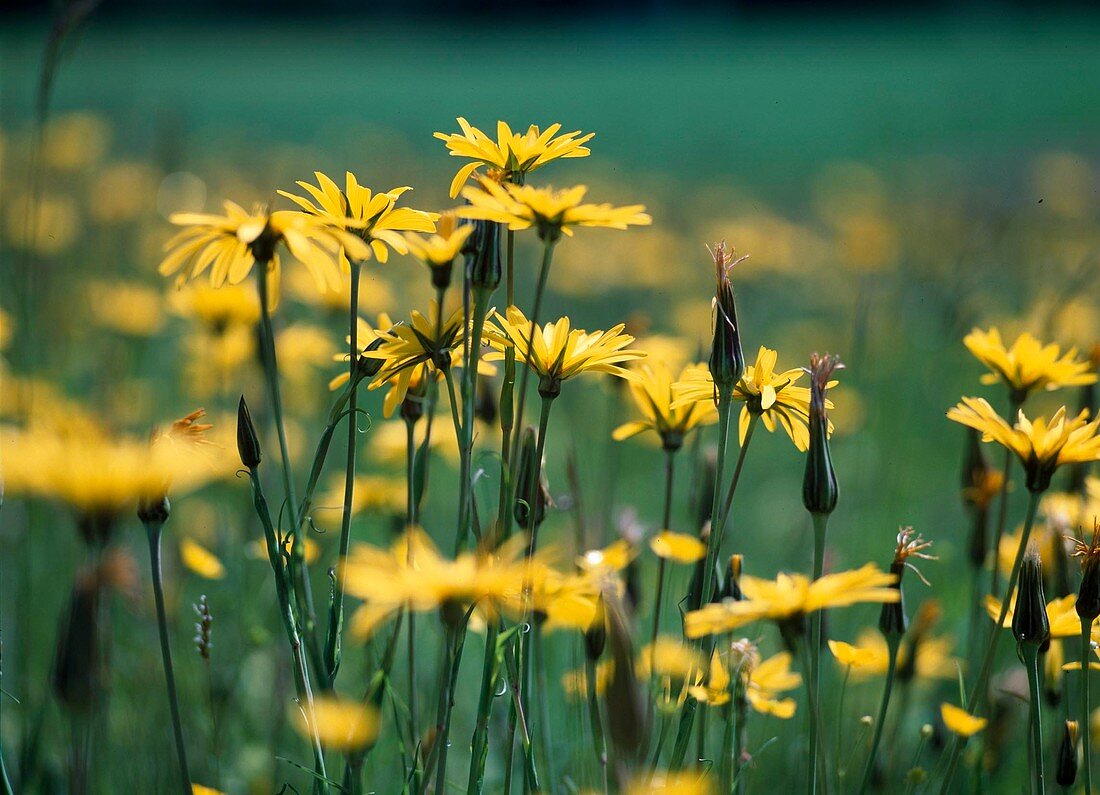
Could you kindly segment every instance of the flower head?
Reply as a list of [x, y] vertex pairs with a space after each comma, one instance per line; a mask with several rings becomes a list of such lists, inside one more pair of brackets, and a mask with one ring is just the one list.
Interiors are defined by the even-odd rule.
[[[651, 364], [645, 362], [633, 370], [635, 377], [629, 382], [630, 392], [634, 405], [641, 417], [618, 426], [612, 433], [614, 440], [624, 440], [651, 430], [657, 434], [666, 450], [678, 450], [687, 435], [697, 427], [708, 425], [717, 421], [717, 412], [712, 402], [698, 401], [672, 408], [675, 396], [672, 374], [662, 362], [655, 362]], [[681, 379], [687, 373], [686, 369], [681, 372]], [[700, 370], [703, 365], [693, 365]]]
[[473, 224], [459, 224], [457, 215], [453, 210], [440, 214], [435, 233], [429, 236], [407, 232], [404, 237], [409, 253], [434, 270], [441, 268], [449, 268], [462, 251], [474, 229]]
[[1004, 382], [1012, 392], [1015, 400], [1021, 403], [1029, 393], [1041, 389], [1051, 391], [1062, 387], [1089, 384], [1097, 382], [1097, 375], [1088, 359], [1079, 359], [1075, 347], [1062, 354], [1060, 346], [1053, 343], [1044, 345], [1028, 333], [1022, 334], [1006, 349], [997, 327], [985, 331], [975, 328], [964, 339], [964, 343], [973, 355], [991, 371], [980, 378], [983, 384]]
[[574, 227], [601, 227], [623, 230], [632, 225], [650, 225], [653, 219], [644, 212], [644, 205], [617, 207], [607, 204], [582, 203], [588, 187], [580, 185], [567, 189], [559, 190], [506, 183], [501, 184], [489, 179], [481, 179], [478, 187], [471, 186], [463, 189], [462, 194], [470, 204], [457, 210], [460, 217], [492, 221], [506, 225], [511, 230], [520, 230], [535, 227], [543, 241], [556, 242], [562, 234], [572, 236]]
[[718, 401], [720, 389], [722, 396], [728, 396], [730, 391], [741, 379], [744, 372], [745, 363], [732, 283], [729, 276], [731, 269], [746, 259], [747, 255], [735, 259], [723, 240], [709, 249], [715, 266], [716, 278], [715, 296], [713, 300], [714, 314], [714, 325], [711, 351], [708, 366], [715, 384], [714, 401]]
[[1041, 416], [1031, 421], [1020, 411], [1015, 425], [1010, 426], [983, 398], [963, 397], [962, 402], [948, 411], [948, 418], [982, 432], [984, 442], [995, 441], [1015, 453], [1024, 465], [1027, 475], [1027, 488], [1033, 492], [1046, 491], [1056, 468], [1065, 464], [1100, 460], [1100, 437], [1096, 434], [1100, 425], [1100, 419], [1089, 421], [1087, 410], [1069, 419], [1063, 406], [1049, 420]]
[[941, 717], [946, 728], [960, 737], [967, 738], [983, 730], [988, 723], [987, 719], [974, 716], [961, 708], [945, 702], [941, 706]]
[[706, 546], [697, 536], [664, 530], [653, 537], [650, 541], [650, 547], [654, 554], [661, 558], [675, 562], [685, 564], [693, 563], [703, 558], [706, 552]]
[[527, 174], [556, 159], [587, 157], [591, 151], [583, 145], [594, 137], [594, 132], [583, 135], [578, 131], [557, 135], [562, 125], [555, 123], [542, 130], [536, 125], [530, 125], [524, 134], [514, 132], [506, 122], [498, 120], [496, 141], [461, 117], [457, 121], [463, 132], [449, 134], [435, 131], [434, 137], [444, 141], [452, 157], [466, 158], [471, 161], [460, 168], [453, 180], [450, 189], [450, 197], [455, 198], [470, 176], [480, 167], [487, 166], [500, 170], [507, 181], [521, 184]]

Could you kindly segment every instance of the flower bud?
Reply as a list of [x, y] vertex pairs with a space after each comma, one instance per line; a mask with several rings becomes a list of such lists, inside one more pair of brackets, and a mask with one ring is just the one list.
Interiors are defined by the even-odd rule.
[[809, 372], [811, 384], [811, 395], [808, 426], [809, 440], [803, 483], [802, 495], [804, 507], [812, 514], [829, 515], [835, 509], [839, 493], [829, 445], [829, 424], [826, 406], [826, 394], [833, 372], [844, 367], [838, 357], [827, 354], [820, 356], [813, 354], [810, 360]]
[[377, 374], [385, 362], [385, 359], [369, 357], [364, 354], [378, 350], [385, 341], [383, 338], [379, 337], [370, 342], [364, 350], [363, 354], [360, 354], [356, 361], [356, 375], [358, 379], [370, 378]]
[[138, 518], [145, 524], [162, 525], [168, 521], [170, 514], [170, 503], [166, 495], [162, 495], [152, 499], [143, 499], [139, 502], [138, 511]]
[[1055, 779], [1058, 785], [1064, 787], [1071, 787], [1075, 782], [1078, 768], [1077, 744], [1079, 732], [1077, 721], [1068, 720], [1064, 721], [1064, 730], [1059, 748]]
[[880, 612], [879, 623], [879, 629], [881, 633], [888, 641], [892, 640], [899, 641], [905, 634], [908, 628], [908, 615], [905, 607], [904, 592], [901, 587], [902, 578], [905, 568], [904, 562], [894, 561], [890, 567], [890, 572], [897, 576], [897, 581], [891, 586], [899, 592], [899, 601], [883, 604]]
[[1088, 545], [1082, 542], [1076, 543], [1077, 550], [1075, 554], [1082, 558], [1081, 565], [1082, 577], [1076, 605], [1076, 611], [1079, 617], [1094, 621], [1100, 616], [1100, 521], [1095, 521], [1092, 543]]
[[261, 462], [261, 447], [243, 394], [239, 399], [237, 427], [237, 447], [243, 465], [250, 470], [255, 470]]
[[475, 230], [468, 240], [465, 250], [466, 256], [466, 269], [471, 289], [493, 291], [499, 285], [502, 273], [502, 264], [500, 240], [501, 225], [494, 222], [480, 220], [475, 222]]
[[584, 634], [585, 653], [590, 661], [597, 661], [601, 657], [605, 648], [607, 639], [607, 612], [602, 592], [597, 599], [595, 611], [592, 621]]
[[730, 556], [727, 566], [725, 584], [723, 595], [726, 599], [731, 599], [735, 601], [742, 601], [744, 596], [740, 586], [740, 582], [743, 560], [743, 556], [739, 554], [734, 554]]
[[717, 280], [714, 306], [715, 310], [713, 341], [708, 364], [713, 379], [719, 394], [729, 396], [743, 375], [745, 364], [738, 323], [733, 289], [729, 277], [730, 269], [745, 258], [732, 260], [732, 251], [728, 250], [724, 241], [715, 245], [711, 252], [715, 265]]
[[538, 453], [534, 430], [529, 427], [524, 430], [521, 442], [521, 447], [516, 479], [516, 497], [513, 508], [514, 517], [519, 527], [528, 530], [540, 526], [545, 517], [550, 498], [543, 471], [542, 461], [536, 459]]
[[1012, 626], [1013, 633], [1018, 643], [1039, 646], [1046, 642], [1051, 635], [1044, 594], [1040, 559], [1035, 547], [1031, 546], [1026, 554], [1021, 567]]

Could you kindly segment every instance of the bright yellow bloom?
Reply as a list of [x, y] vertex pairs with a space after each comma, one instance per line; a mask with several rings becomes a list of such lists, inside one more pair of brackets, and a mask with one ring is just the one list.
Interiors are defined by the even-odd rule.
[[1097, 434], [1100, 418], [1089, 422], [1087, 409], [1072, 419], [1067, 417], [1065, 407], [1061, 408], [1048, 420], [1042, 416], [1030, 421], [1020, 410], [1015, 426], [1010, 426], [984, 398], [963, 397], [962, 402], [948, 411], [947, 418], [982, 432], [984, 442], [995, 441], [1015, 453], [1023, 463], [1027, 474], [1027, 487], [1035, 493], [1046, 489], [1055, 470], [1062, 465], [1100, 460], [1100, 438]]
[[986, 332], [975, 328], [964, 339], [964, 343], [971, 353], [991, 371], [981, 377], [982, 384], [994, 384], [1000, 381], [1004, 382], [1020, 402], [1030, 393], [1040, 389], [1050, 391], [1065, 387], [1096, 383], [1097, 375], [1088, 359], [1078, 359], [1077, 348], [1071, 348], [1062, 355], [1060, 346], [1054, 343], [1044, 345], [1029, 333], [1022, 334], [1006, 349], [997, 327]]
[[[369, 251], [362, 252], [359, 247], [347, 250], [347, 254], [358, 260], [367, 260], [371, 252], [378, 261], [384, 263], [388, 260], [389, 248], [403, 254], [409, 250], [401, 233], [408, 231], [431, 233], [435, 231], [435, 224], [438, 214], [405, 207], [396, 207], [396, 202], [410, 187], [397, 187], [385, 192], [373, 192], [370, 188], [360, 185], [352, 172], [346, 172], [343, 192], [331, 178], [319, 171], [314, 173], [319, 187], [304, 181], [297, 181], [297, 185], [308, 193], [312, 199], [281, 190], [277, 193], [295, 202], [308, 216], [318, 218], [335, 229], [349, 231], [369, 245]], [[341, 265], [347, 266], [341, 252]]]
[[[357, 701], [329, 696], [319, 696], [314, 699], [313, 707], [316, 733], [324, 746], [339, 751], [356, 751], [373, 744], [379, 734], [380, 718], [376, 709]], [[307, 738], [313, 736], [303, 707], [295, 706], [292, 710], [292, 721], [297, 731]]]
[[652, 676], [669, 679], [681, 683], [688, 680], [702, 668], [702, 659], [695, 648], [675, 637], [660, 635], [655, 642], [648, 644], [639, 651], [636, 660], [635, 671], [639, 679], [648, 679]]
[[[636, 377], [629, 382], [630, 393], [636, 408], [644, 419], [630, 421], [615, 428], [612, 435], [615, 440], [623, 440], [651, 430], [658, 434], [666, 448], [678, 449], [688, 433], [697, 427], [717, 422], [717, 412], [712, 401], [695, 401], [673, 408], [675, 394], [671, 371], [661, 362], [643, 363], [633, 371]], [[684, 368], [679, 378], [684, 378], [690, 368]], [[698, 368], [704, 365], [693, 365]]]
[[689, 564], [700, 560], [706, 553], [706, 545], [696, 536], [665, 530], [651, 538], [649, 544], [651, 549], [658, 557], [680, 563]]
[[712, 706], [719, 706], [728, 702], [731, 696], [730, 689], [731, 677], [728, 669], [717, 647], [712, 653], [708, 678], [706, 682], [688, 687], [688, 692], [696, 701]]
[[560, 383], [584, 372], [601, 372], [629, 379], [636, 376], [622, 366], [625, 362], [643, 358], [645, 353], [628, 347], [634, 340], [633, 336], [623, 333], [624, 324], [619, 324], [605, 331], [588, 332], [582, 329], [571, 329], [568, 317], [534, 327], [517, 307], [508, 307], [506, 318], [496, 314], [486, 326], [485, 337], [494, 350], [485, 356], [486, 361], [502, 360], [507, 347], [514, 347], [517, 362], [527, 363], [542, 380], [540, 389], [560, 389]]
[[636, 556], [636, 552], [627, 540], [620, 538], [601, 549], [588, 550], [576, 559], [577, 566], [581, 571], [592, 574], [616, 573], [623, 571]]
[[[810, 395], [810, 388], [793, 385], [806, 373], [801, 367], [776, 373], [777, 351], [760, 346], [754, 365], [746, 365], [743, 376], [735, 386], [733, 398], [744, 403], [739, 418], [739, 439], [744, 444], [752, 416], [759, 416], [769, 431], [781, 426], [799, 450], [807, 450], [809, 443], [808, 423]], [[705, 366], [693, 366], [686, 369], [680, 380], [673, 387], [677, 396], [672, 403], [672, 407], [680, 407], [699, 402], [714, 405], [717, 393], [712, 375]], [[833, 409], [832, 401], [825, 399], [826, 409]], [[828, 383], [827, 388], [831, 389], [837, 385], [835, 380]], [[833, 427], [830, 421], [827, 432], [832, 433]]]
[[857, 669], [873, 668], [877, 669], [880, 662], [880, 656], [877, 649], [852, 645], [845, 642], [829, 639], [828, 644], [830, 650], [839, 663], [850, 668]]
[[524, 134], [514, 133], [506, 122], [498, 121], [496, 142], [478, 128], [472, 126], [460, 116], [457, 121], [463, 132], [450, 134], [435, 132], [434, 137], [444, 141], [452, 157], [467, 158], [471, 161], [459, 169], [450, 186], [450, 197], [455, 198], [472, 173], [479, 167], [488, 166], [500, 170], [505, 180], [522, 183], [527, 174], [556, 159], [587, 157], [591, 151], [583, 145], [594, 137], [594, 133], [583, 135], [578, 131], [556, 135], [562, 126], [556, 122], [543, 131], [536, 125], [531, 125]]
[[[889, 650], [885, 640], [880, 633], [872, 629], [866, 629], [859, 634], [855, 644], [849, 644], [839, 641], [829, 640], [829, 647], [836, 659], [843, 665], [850, 666], [856, 674], [875, 676], [885, 675], [888, 667]], [[947, 638], [922, 637], [917, 644], [915, 671], [917, 677], [923, 679], [954, 679], [957, 674], [956, 660], [950, 656], [951, 643]], [[898, 667], [904, 669], [912, 646], [907, 642], [902, 644], [898, 651]]]
[[225, 567], [216, 555], [197, 542], [184, 536], [180, 541], [180, 559], [185, 567], [202, 578], [210, 580], [224, 579], [226, 572]]
[[741, 586], [745, 599], [741, 601], [728, 600], [710, 604], [685, 616], [685, 634], [691, 638], [723, 633], [762, 619], [768, 619], [781, 623], [792, 620], [800, 620], [802, 616], [823, 609], [847, 606], [862, 602], [887, 603], [899, 601], [899, 591], [893, 586], [898, 577], [869, 563], [859, 569], [829, 574], [813, 581], [801, 574], [781, 574], [773, 581], [747, 576], [742, 577]]
[[559, 190], [506, 183], [502, 185], [488, 179], [481, 179], [478, 187], [471, 186], [463, 189], [462, 195], [470, 204], [457, 209], [458, 214], [463, 218], [487, 220], [507, 225], [509, 229], [517, 231], [535, 227], [541, 239], [553, 242], [558, 240], [561, 234], [572, 236], [574, 227], [599, 227], [623, 230], [632, 225], [650, 226], [652, 218], [644, 212], [644, 205], [633, 205], [618, 207], [607, 204], [582, 203], [588, 187], [580, 185], [567, 189]]
[[366, 638], [386, 619], [406, 606], [418, 611], [427, 611], [449, 604], [464, 608], [475, 604], [486, 610], [495, 611], [503, 607], [515, 608], [521, 598], [528, 565], [523, 560], [525, 540], [517, 535], [494, 552], [475, 551], [462, 553], [455, 561], [443, 558], [427, 535], [419, 528], [411, 528], [387, 550], [362, 543], [353, 548], [341, 573], [348, 594], [365, 601], [351, 618], [351, 631], [356, 637]]
[[941, 706], [941, 717], [946, 727], [952, 732], [960, 737], [967, 738], [983, 730], [988, 723], [987, 719], [973, 716], [963, 709], [945, 702]]
[[627, 784], [624, 790], [624, 795], [713, 795], [715, 788], [707, 775], [699, 772], [684, 772], [658, 771], [650, 775], [643, 775], [636, 778]]
[[475, 227], [471, 224], [457, 224], [457, 215], [453, 210], [441, 214], [438, 224], [437, 233], [427, 237], [415, 234], [407, 233], [405, 237], [409, 253], [432, 268], [450, 266], [459, 255]]
[[150, 336], [159, 331], [164, 324], [161, 292], [137, 283], [94, 281], [87, 286], [90, 309], [98, 325], [126, 334], [139, 337]]
[[792, 655], [788, 652], [781, 652], [767, 659], [756, 662], [750, 667], [742, 670], [742, 675], [745, 680], [745, 690], [746, 698], [755, 711], [783, 719], [790, 719], [795, 713], [796, 709], [795, 700], [788, 698], [777, 698], [778, 694], [797, 688], [801, 683], [801, 675], [790, 670]]
[[225, 795], [222, 791], [211, 787], [193, 783], [191, 786], [192, 788], [192, 795]]
[[235, 285], [227, 285], [219, 289], [201, 284], [194, 284], [172, 292], [169, 297], [169, 307], [180, 316], [197, 319], [206, 325], [211, 332], [220, 334], [233, 325], [253, 326], [261, 319], [259, 303], [255, 290]]
[[250, 274], [257, 257], [268, 262], [268, 276], [277, 287], [280, 271], [278, 244], [284, 244], [292, 256], [307, 267], [319, 289], [340, 287], [340, 270], [336, 263], [342, 251], [360, 260], [370, 255], [367, 244], [357, 236], [327, 223], [319, 218], [294, 211], [269, 212], [261, 208], [248, 212], [234, 202], [226, 201], [224, 215], [200, 213], [174, 213], [169, 220], [174, 224], [185, 227], [165, 244], [166, 256], [159, 266], [159, 273], [167, 277], [184, 269], [178, 283], [197, 278], [209, 268], [211, 285], [238, 284]]

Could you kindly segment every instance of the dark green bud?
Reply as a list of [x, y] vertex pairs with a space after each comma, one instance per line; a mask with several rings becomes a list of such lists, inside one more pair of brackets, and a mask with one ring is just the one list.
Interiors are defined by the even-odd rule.
[[716, 245], [711, 253], [714, 258], [717, 276], [713, 341], [708, 366], [719, 394], [730, 395], [743, 374], [745, 366], [733, 289], [728, 274], [729, 270], [741, 259], [730, 262], [730, 255], [723, 242]]
[[364, 353], [359, 355], [356, 361], [356, 375], [358, 379], [370, 378], [377, 374], [382, 367], [385, 360], [364, 355], [367, 352], [372, 352], [376, 351], [384, 344], [385, 340], [380, 337], [371, 341], [364, 350]]
[[255, 470], [261, 462], [261, 449], [257, 434], [244, 397], [242, 394], [239, 401], [237, 427], [237, 447], [243, 465], [250, 470]]
[[734, 554], [730, 556], [726, 569], [725, 585], [723, 591], [723, 598], [730, 599], [736, 601], [742, 601], [744, 596], [740, 586], [740, 582], [743, 560], [743, 556], [739, 554]]
[[500, 239], [501, 224], [489, 221], [480, 220], [474, 222], [475, 230], [468, 239], [466, 250], [466, 270], [472, 289], [492, 291], [496, 289], [500, 282], [502, 274], [502, 261]]
[[890, 572], [897, 576], [897, 581], [891, 586], [899, 592], [899, 601], [883, 604], [880, 612], [879, 623], [879, 630], [887, 640], [900, 640], [905, 634], [908, 628], [908, 615], [905, 607], [904, 592], [901, 587], [903, 574], [905, 570], [904, 561], [895, 560], [890, 567]]
[[1077, 745], [1079, 730], [1077, 721], [1067, 720], [1064, 723], [1064, 729], [1058, 753], [1055, 778], [1058, 785], [1064, 787], [1071, 787], [1075, 782], [1078, 770], [1078, 760]]
[[162, 495], [152, 499], [143, 499], [139, 502], [138, 511], [138, 519], [147, 525], [162, 525], [168, 521], [170, 514], [170, 503], [166, 495]]
[[1093, 551], [1098, 540], [1094, 534], [1093, 545], [1084, 556], [1082, 567], [1082, 579], [1076, 602], [1076, 611], [1079, 617], [1093, 621], [1100, 616], [1100, 555]]
[[607, 640], [607, 623], [608, 619], [603, 594], [601, 593], [597, 599], [595, 613], [591, 623], [585, 632], [584, 637], [585, 652], [589, 660], [596, 661], [602, 656]]
[[833, 371], [844, 368], [838, 357], [827, 354], [821, 357], [814, 353], [811, 357], [809, 369], [811, 397], [808, 422], [809, 440], [803, 483], [802, 496], [804, 507], [812, 514], [831, 514], [836, 506], [839, 494], [838, 486], [831, 458], [826, 403], [826, 394]]
[[1050, 636], [1049, 620], [1047, 615], [1040, 560], [1036, 551], [1032, 548], [1025, 557], [1021, 567], [1015, 607], [1012, 623], [1012, 631], [1018, 643], [1039, 646], [1047, 642]]

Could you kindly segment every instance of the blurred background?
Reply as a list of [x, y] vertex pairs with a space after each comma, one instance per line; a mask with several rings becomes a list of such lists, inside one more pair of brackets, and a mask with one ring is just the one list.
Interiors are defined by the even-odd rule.
[[[751, 257], [734, 272], [747, 355], [764, 345], [778, 349], [780, 367], [800, 367], [812, 351], [837, 351], [848, 365], [836, 394], [834, 453], [843, 496], [830, 527], [830, 566], [888, 561], [897, 526], [909, 523], [935, 541], [940, 561], [925, 568], [933, 589], [912, 585], [915, 602], [933, 595], [944, 605], [943, 633], [965, 633], [967, 519], [957, 496], [964, 432], [943, 417], [961, 394], [984, 394], [1003, 410], [1004, 394], [977, 382], [981, 369], [960, 344], [970, 327], [993, 325], [1092, 351], [1100, 340], [1097, 301], [1100, 17], [1083, 4], [1012, 3], [910, 4], [892, 11], [870, 3], [645, 3], [478, 4], [415, 2], [382, 11], [367, 3], [10, 4], [0, 31], [0, 407], [5, 421], [18, 417], [25, 385], [97, 417], [111, 429], [135, 433], [201, 405], [223, 424], [240, 394], [261, 391], [253, 338], [234, 318], [210, 317], [194, 287], [181, 293], [156, 274], [172, 211], [269, 202], [299, 179], [351, 170], [373, 188], [412, 185], [411, 206], [443, 210], [456, 165], [432, 132], [455, 132], [457, 115], [490, 132], [498, 119], [594, 132], [591, 158], [558, 162], [533, 175], [534, 184], [588, 184], [593, 201], [646, 204], [655, 225], [627, 232], [583, 230], [557, 248], [547, 307], [593, 329], [625, 320], [637, 335], [671, 337], [689, 357], [706, 350], [713, 274], [704, 244], [723, 239]], [[244, 484], [232, 480], [180, 502], [174, 531], [218, 555], [230, 576], [212, 580], [170, 549], [168, 564], [185, 687], [201, 703], [205, 686], [185, 642], [192, 604], [204, 593], [228, 630], [211, 697], [242, 711], [222, 776], [236, 792], [269, 775], [268, 714], [247, 707], [282, 675], [268, 652], [274, 625], [264, 566], [243, 551], [255, 535]], [[64, 735], [47, 679], [68, 582], [83, 556], [65, 511], [8, 502], [0, 516], [0, 615], [5, 643], [3, 687], [20, 701], [0, 696], [0, 727], [6, 748], [34, 759], [45, 782], [62, 763], [41, 739]], [[565, 454], [579, 449], [582, 502], [604, 542], [625, 526], [651, 532], [660, 515], [661, 455], [641, 441], [612, 444], [609, 431], [631, 413], [615, 386], [596, 379], [563, 395], [550, 450], [550, 485], [562, 509], [546, 523], [548, 537], [570, 537]], [[749, 574], [808, 569], [813, 537], [799, 498], [803, 458], [780, 433], [753, 442], [732, 523]], [[321, 426], [344, 332], [338, 297], [321, 298], [291, 263], [278, 323], [295, 448], [309, 449]], [[111, 754], [117, 761], [134, 757], [146, 732], [165, 730], [146, 581], [114, 607], [113, 697], [130, 706], [116, 713]], [[357, 538], [385, 542], [401, 503], [401, 458], [388, 448], [378, 399], [361, 458], [381, 497], [358, 517]], [[426, 270], [409, 257], [365, 271], [364, 316], [422, 308], [431, 292]], [[172, 767], [139, 762], [115, 766], [124, 786], [153, 787]], [[539, 252], [520, 235], [520, 294], [528, 302]], [[145, 553], [136, 523], [122, 535], [144, 573]], [[446, 516], [453, 497], [432, 493], [428, 515]], [[1040, 397], [1033, 410], [1078, 402], [1075, 394]], [[692, 532], [685, 478], [677, 529]], [[327, 562], [336, 552], [331, 534], [317, 537]], [[851, 611], [851, 627], [874, 619], [870, 609]], [[1022, 516], [1023, 495], [1016, 490], [1011, 517]]]

